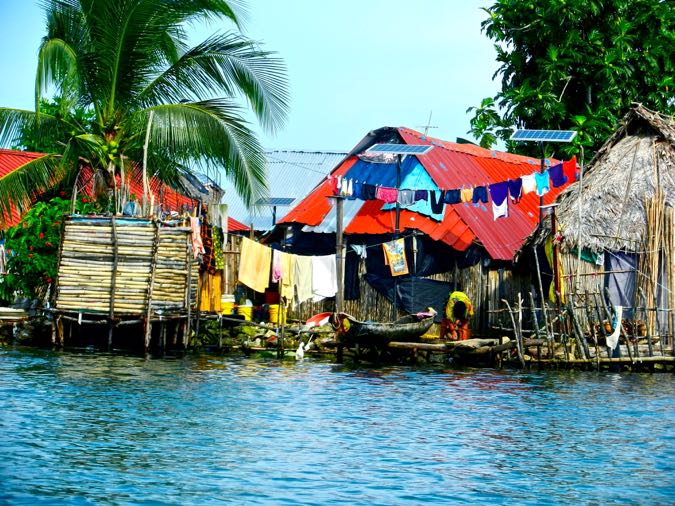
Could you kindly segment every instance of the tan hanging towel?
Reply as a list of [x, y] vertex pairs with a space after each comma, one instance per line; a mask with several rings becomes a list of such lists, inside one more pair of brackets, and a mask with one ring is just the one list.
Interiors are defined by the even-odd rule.
[[292, 304], [294, 300], [295, 268], [295, 263], [294, 259], [295, 255], [283, 252], [281, 252], [281, 267], [280, 296], [286, 299], [287, 303]]
[[262, 294], [269, 285], [270, 270], [272, 255], [272, 249], [249, 239], [244, 237], [242, 239], [239, 268], [239, 282]]

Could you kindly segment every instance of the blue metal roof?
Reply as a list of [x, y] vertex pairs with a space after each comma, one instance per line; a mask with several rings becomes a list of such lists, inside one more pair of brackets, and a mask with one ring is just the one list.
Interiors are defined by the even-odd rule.
[[[292, 198], [288, 205], [277, 208], [277, 221], [281, 218], [320, 183], [346, 156], [347, 152], [303, 151], [280, 151], [266, 151], [267, 163], [267, 176], [270, 199]], [[228, 212], [230, 216], [246, 225], [253, 225], [254, 230], [268, 230], [272, 228], [272, 209], [270, 205], [255, 206], [249, 210], [237, 194], [233, 184], [228, 180], [219, 182], [225, 193], [222, 202], [228, 204]]]

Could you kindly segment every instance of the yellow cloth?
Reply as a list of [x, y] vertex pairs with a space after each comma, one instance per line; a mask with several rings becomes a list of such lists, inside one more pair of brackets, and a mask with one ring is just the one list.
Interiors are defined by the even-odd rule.
[[[563, 267], [561, 256], [558, 254], [558, 262], [557, 274], [559, 282], [560, 298], [560, 302], [564, 304], [566, 303], [566, 298], [564, 278]], [[553, 250], [552, 237], [549, 237], [545, 243], [545, 252], [549, 265], [554, 273], [553, 264]], [[554, 279], [550, 284], [549, 293], [549, 298], [552, 303], [556, 304], [555, 281]]]
[[222, 281], [222, 271], [218, 271], [214, 274], [210, 274], [206, 272], [202, 274], [201, 282], [200, 303], [200, 311], [211, 312], [221, 312]]
[[294, 255], [295, 266], [294, 267], [296, 276], [294, 282], [297, 292], [297, 303], [299, 304], [313, 297], [312, 271], [312, 260], [310, 256]]
[[257, 292], [264, 292], [269, 285], [270, 269], [273, 249], [244, 237], [242, 241], [238, 276], [241, 283], [249, 287]]
[[473, 197], [473, 188], [469, 188], [465, 189], [461, 189], [460, 194], [460, 198], [461, 202], [471, 202]]
[[295, 266], [294, 255], [285, 252], [281, 252], [281, 277], [279, 290], [280, 292], [280, 296], [285, 298], [288, 303], [292, 303], [294, 299]]
[[450, 294], [448, 302], [446, 306], [445, 315], [446, 319], [450, 320], [454, 320], [453, 310], [455, 302], [460, 301], [464, 303], [467, 309], [467, 316], [473, 316], [474, 313], [472, 304], [470, 300], [466, 294], [459, 291], [455, 291]]
[[385, 257], [385, 264], [389, 266], [392, 276], [407, 275], [409, 272], [405, 251], [405, 242], [403, 238], [399, 238], [382, 245]]

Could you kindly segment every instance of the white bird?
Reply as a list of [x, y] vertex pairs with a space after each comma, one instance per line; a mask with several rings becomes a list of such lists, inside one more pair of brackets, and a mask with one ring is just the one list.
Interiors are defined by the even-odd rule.
[[295, 355], [296, 360], [302, 360], [304, 357], [304, 344], [301, 340], [297, 349]]

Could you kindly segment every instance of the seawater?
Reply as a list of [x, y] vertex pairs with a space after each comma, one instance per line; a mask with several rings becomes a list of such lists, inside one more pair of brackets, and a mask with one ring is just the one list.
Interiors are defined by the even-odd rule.
[[536, 372], [394, 367], [348, 367], [311, 359], [298, 362], [236, 357], [196, 356], [156, 359], [116, 355], [0, 348], [0, 504], [556, 504], [675, 504], [674, 380], [672, 374], [623, 374], [580, 372]]

